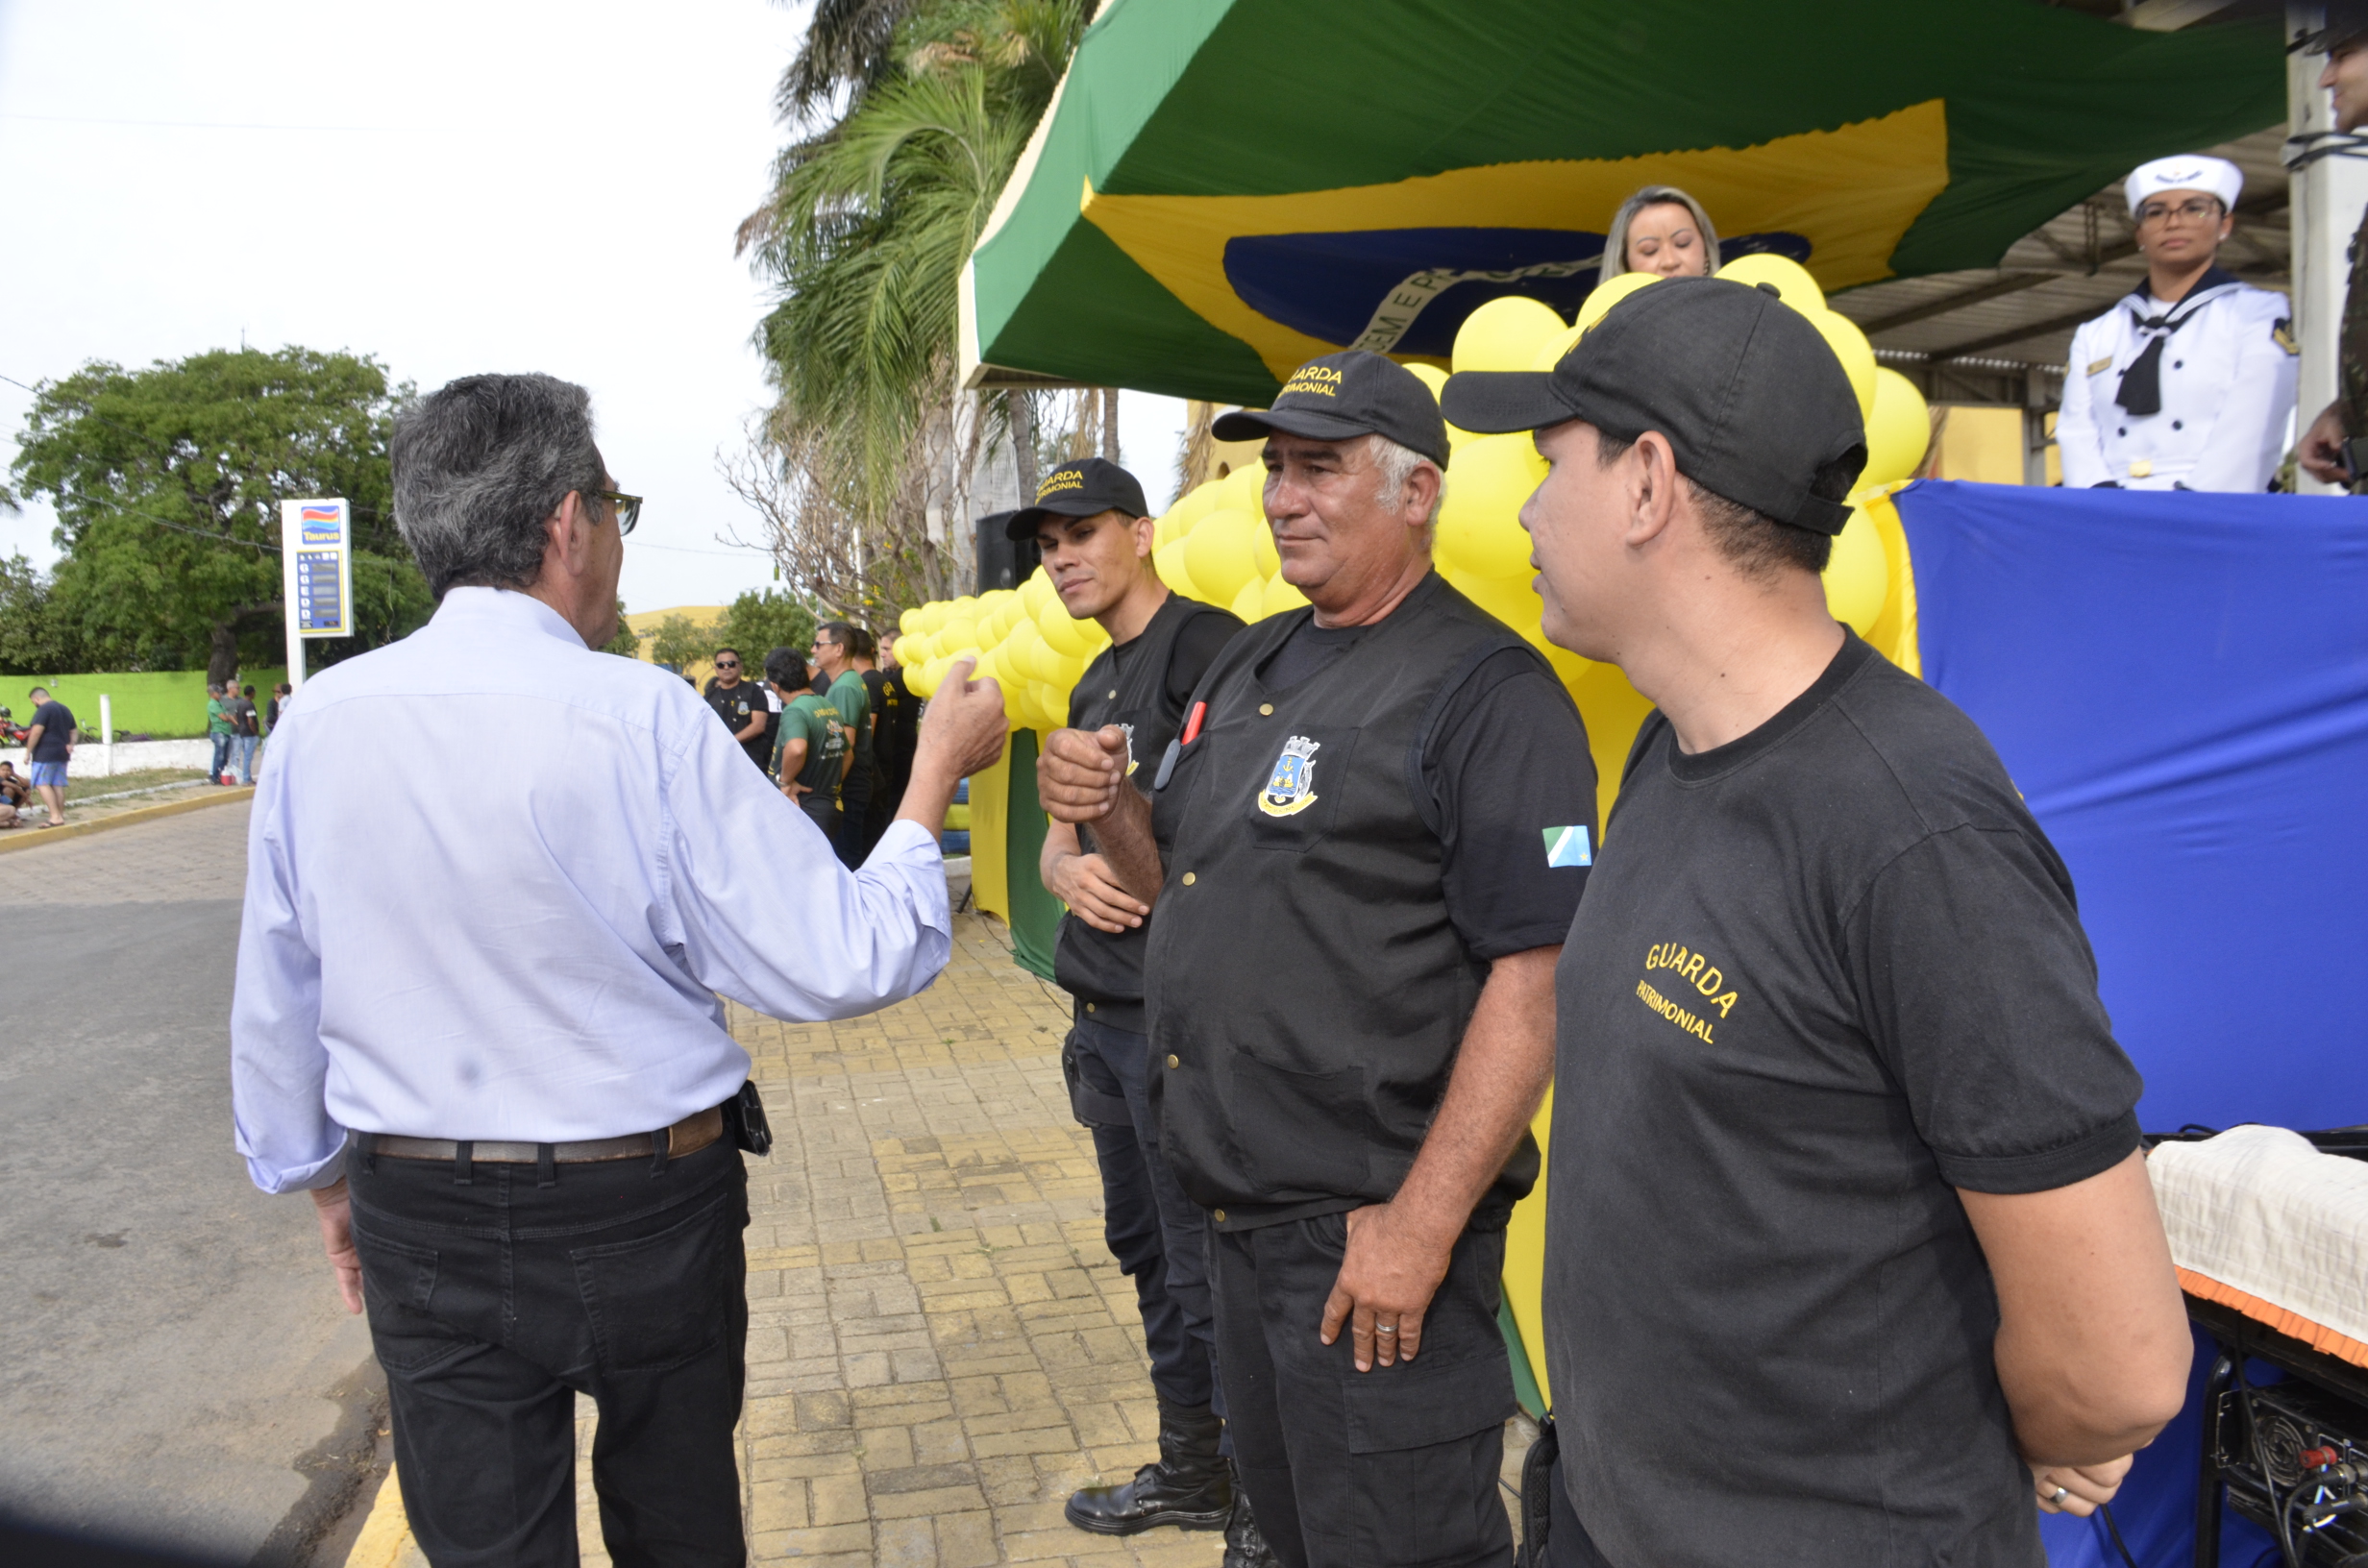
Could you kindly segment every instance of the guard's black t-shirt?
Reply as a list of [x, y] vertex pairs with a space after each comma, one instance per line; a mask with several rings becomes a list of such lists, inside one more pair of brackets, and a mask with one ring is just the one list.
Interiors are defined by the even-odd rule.
[[1608, 1559], [1670, 1568], [1750, 1563], [1812, 1568], [2037, 1568], [2042, 1559], [2028, 1472], [2017, 1458], [1991, 1354], [1998, 1309], [1984, 1258], [1954, 1188], [2015, 1194], [2067, 1186], [2110, 1168], [2136, 1148], [2137, 1074], [2111, 1036], [2066, 870], [1977, 726], [1939, 694], [1849, 636], [1826, 673], [1772, 720], [1727, 746], [1687, 756], [1659, 714], [1643, 725], [1558, 971], [1558, 1064], [1550, 1148], [1544, 1301], [1547, 1357], [1570, 1503]]
[[[712, 680], [704, 693], [705, 699], [728, 729], [736, 736], [756, 717], [768, 713], [769, 707], [764, 688], [757, 682], [744, 679], [728, 689]], [[744, 750], [760, 770], [769, 770], [774, 743], [764, 729], [757, 736], [740, 743]]]
[[[1545, 670], [1519, 649], [1507, 649], [1483, 661], [1448, 698], [1452, 710], [1423, 749], [1420, 772], [1442, 824], [1442, 877], [1450, 919], [1478, 958], [1492, 959], [1562, 942], [1589, 873], [1586, 864], [1566, 853], [1563, 866], [1550, 862], [1534, 831], [1541, 779], [1562, 781], [1555, 793], [1569, 801], [1565, 817], [1582, 824], [1591, 820], [1596, 777], [1583, 733], [1569, 723], [1569, 699]], [[1318, 627], [1311, 619], [1270, 656], [1261, 674], [1275, 688], [1294, 687], [1351, 651], [1371, 627]], [[1576, 875], [1557, 875], [1575, 864]], [[1533, 831], [1508, 830], [1516, 822]]]

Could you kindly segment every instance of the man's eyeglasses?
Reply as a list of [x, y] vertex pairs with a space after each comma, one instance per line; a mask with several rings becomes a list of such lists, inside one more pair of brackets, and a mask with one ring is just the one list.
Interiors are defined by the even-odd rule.
[[2174, 205], [2168, 203], [2149, 201], [2140, 206], [2137, 215], [2140, 225], [2157, 225], [2175, 217], [2183, 223], [2197, 224], [2217, 220], [2221, 204], [2211, 198], [2193, 198]]
[[605, 490], [590, 492], [609, 503], [613, 509], [621, 537], [631, 533], [636, 526], [643, 502], [643, 497]]

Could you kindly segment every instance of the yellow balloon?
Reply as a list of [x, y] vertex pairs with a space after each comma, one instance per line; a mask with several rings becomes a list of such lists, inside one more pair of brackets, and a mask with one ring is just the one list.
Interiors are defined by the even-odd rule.
[[976, 650], [981, 644], [977, 625], [970, 619], [950, 620], [933, 639], [933, 646], [949, 656]]
[[1854, 508], [1841, 533], [1835, 540], [1831, 558], [1823, 579], [1830, 613], [1863, 636], [1885, 608], [1888, 591], [1888, 562], [1876, 527], [1862, 508]]
[[1255, 563], [1252, 534], [1262, 525], [1242, 512], [1227, 508], [1204, 515], [1183, 542], [1186, 569], [1203, 598], [1214, 603], [1230, 605], [1246, 582], [1260, 579]]
[[1828, 308], [1823, 291], [1805, 268], [1791, 259], [1774, 254], [1761, 253], [1739, 257], [1719, 268], [1718, 277], [1753, 286], [1764, 283], [1774, 286], [1784, 303], [1806, 315]]
[[1872, 414], [1877, 365], [1871, 346], [1856, 324], [1830, 310], [1808, 312], [1808, 318], [1833, 349], [1852, 387], [1863, 420]]
[[1574, 324], [1582, 332], [1595, 325], [1612, 307], [1634, 292], [1660, 281], [1660, 274], [1633, 272], [1618, 275], [1599, 284], [1590, 292], [1577, 313]]
[[900, 637], [895, 650], [899, 666], [908, 669], [917, 668], [926, 663], [935, 653], [930, 639], [925, 635], [913, 634]]
[[935, 600], [922, 604], [916, 613], [920, 631], [925, 635], [933, 635], [940, 631], [950, 619], [951, 603], [946, 600]]
[[1931, 434], [1927, 404], [1912, 382], [1889, 367], [1877, 366], [1872, 408], [1866, 419], [1868, 460], [1859, 481], [1861, 485], [1891, 483], [1911, 477], [1923, 461]]
[[1048, 679], [1057, 663], [1033, 619], [1024, 619], [1015, 625], [1011, 634], [999, 647], [1015, 671], [1033, 681]]
[[1406, 363], [1405, 368], [1425, 385], [1432, 393], [1435, 399], [1440, 398], [1448, 374], [1435, 365], [1418, 362]]
[[1176, 538], [1158, 548], [1153, 554], [1156, 573], [1172, 591], [1189, 598], [1205, 600], [1208, 597], [1196, 589], [1190, 575], [1186, 558], [1187, 539]]
[[1529, 637], [1538, 633], [1542, 604], [1529, 585], [1529, 576], [1485, 576], [1462, 574], [1451, 579], [1455, 586], [1476, 604], [1517, 632]]
[[1565, 324], [1552, 308], [1534, 299], [1509, 294], [1484, 303], [1465, 319], [1454, 339], [1451, 360], [1455, 372], [1526, 370], [1542, 340], [1561, 331]]
[[1232, 508], [1261, 522], [1265, 517], [1263, 495], [1267, 475], [1263, 463], [1253, 458], [1237, 468], [1221, 482], [1219, 500], [1209, 512]]
[[899, 620], [899, 627], [900, 637], [913, 635], [921, 630], [921, 619], [924, 612], [922, 606], [915, 606], [902, 612]]
[[1047, 600], [1057, 598], [1050, 580], [1040, 565], [1022, 585], [1020, 595], [1022, 606], [1030, 619], [1040, 613]]
[[1541, 344], [1528, 368], [1533, 371], [1551, 371], [1578, 341], [1591, 322], [1584, 326], [1575, 324], [1549, 337]]
[[1084, 628], [1093, 623], [1073, 620], [1057, 597], [1038, 615], [1036, 624], [1048, 646], [1063, 658], [1085, 656], [1089, 651], [1090, 644]]
[[1434, 549], [1443, 563], [1480, 577], [1502, 577], [1529, 572], [1530, 539], [1517, 523], [1518, 509], [1546, 476], [1547, 467], [1527, 431], [1472, 438], [1456, 456], [1438, 524]]
[[1179, 496], [1159, 521], [1154, 531], [1154, 548], [1187, 531], [1199, 517], [1216, 508], [1221, 502], [1221, 481], [1209, 480]]
[[1266, 583], [1263, 578], [1253, 576], [1246, 580], [1230, 606], [1232, 613], [1246, 624], [1252, 623], [1262, 618]]
[[1305, 605], [1310, 601], [1295, 587], [1278, 575], [1266, 582], [1263, 591], [1260, 619], [1283, 613]]
[[1271, 577], [1279, 571], [1280, 559], [1270, 526], [1261, 522], [1254, 525], [1252, 531], [1252, 551], [1257, 576], [1262, 578]]

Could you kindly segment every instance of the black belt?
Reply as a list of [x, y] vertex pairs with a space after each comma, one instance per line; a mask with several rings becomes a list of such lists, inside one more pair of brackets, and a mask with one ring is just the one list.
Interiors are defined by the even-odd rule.
[[428, 1161], [538, 1164], [548, 1158], [555, 1163], [577, 1163], [656, 1157], [678, 1158], [694, 1153], [718, 1140], [724, 1130], [724, 1112], [718, 1107], [697, 1113], [654, 1133], [635, 1133], [615, 1138], [547, 1144], [501, 1140], [455, 1140], [357, 1132], [354, 1136], [357, 1150], [364, 1156]]

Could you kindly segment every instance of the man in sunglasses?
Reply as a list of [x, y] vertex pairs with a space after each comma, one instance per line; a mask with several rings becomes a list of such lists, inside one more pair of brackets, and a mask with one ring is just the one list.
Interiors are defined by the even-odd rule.
[[[786, 1020], [842, 1019], [886, 1006], [927, 986], [950, 957], [950, 919], [937, 838], [956, 783], [1000, 755], [1005, 723], [998, 690], [957, 665], [928, 706], [902, 811], [860, 872], [844, 869], [681, 679], [655, 665], [600, 653], [615, 630], [622, 544], [640, 503], [611, 488], [582, 389], [545, 376], [477, 376], [453, 382], [404, 411], [391, 449], [396, 520], [439, 605], [413, 636], [323, 671], [283, 717], [255, 806], [232, 1033], [235, 1143], [264, 1191], [309, 1190], [348, 1310], [366, 1312], [388, 1388], [404, 1506], [430, 1562], [577, 1563], [574, 1409], [580, 1391], [601, 1409], [592, 1460], [606, 1548], [616, 1562], [725, 1564], [746, 1561], [734, 1435], [744, 1386], [746, 1171], [741, 1157], [768, 1144], [722, 997]], [[421, 798], [405, 765], [458, 727], [473, 733], [468, 810]]]
[[705, 700], [760, 771], [770, 768], [773, 743], [767, 732], [772, 708], [761, 686], [743, 678], [743, 659], [738, 649], [726, 647], [715, 651], [713, 661], [716, 673], [704, 692]]

